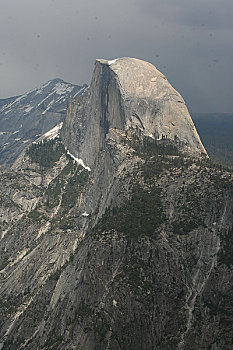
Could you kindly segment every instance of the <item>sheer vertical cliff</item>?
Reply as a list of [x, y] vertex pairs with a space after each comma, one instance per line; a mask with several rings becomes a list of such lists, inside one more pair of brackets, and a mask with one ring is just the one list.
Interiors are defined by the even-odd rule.
[[6, 199], [1, 210], [0, 309], [2, 317], [0, 321], [0, 350], [52, 350], [97, 350], [211, 349], [230, 349], [233, 317], [231, 306], [233, 302], [232, 284], [233, 246], [233, 173], [213, 165], [208, 159], [182, 98], [151, 64], [134, 59], [124, 58], [111, 61], [97, 60], [91, 85], [83, 95], [71, 100], [61, 134], [50, 140], [45, 136], [42, 141], [30, 146], [12, 171], [2, 173], [0, 188]]
[[180, 94], [170, 85], [165, 76], [156, 69], [152, 64], [133, 58], [122, 58], [110, 61], [100, 59], [96, 61], [92, 81], [89, 89], [83, 94], [81, 99], [75, 100], [71, 100], [63, 130], [63, 139], [64, 143], [74, 154], [79, 156], [92, 168], [99, 151], [103, 149], [108, 132], [110, 128], [116, 128], [129, 134], [136, 131], [145, 135], [157, 139], [167, 138], [171, 140], [181, 141], [184, 149], [189, 151], [190, 154], [206, 153], [204, 148], [197, 133], [184, 101]]

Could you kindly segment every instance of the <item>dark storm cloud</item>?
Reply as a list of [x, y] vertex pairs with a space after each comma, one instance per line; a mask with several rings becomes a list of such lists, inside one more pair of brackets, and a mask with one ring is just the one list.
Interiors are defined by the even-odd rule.
[[99, 57], [110, 58], [125, 56], [136, 57], [150, 61], [166, 74], [167, 78], [182, 94], [193, 111], [218, 111], [231, 112], [233, 108], [232, 88], [233, 74], [232, 62], [233, 50], [233, 27], [231, 16], [233, 9], [233, 3], [229, 0], [198, 0], [194, 1], [184, 0], [64, 0], [7, 0], [2, 6], [0, 16], [0, 36], [1, 40], [0, 55], [0, 98], [22, 93], [54, 77], [60, 77], [75, 84], [89, 83], [93, 69], [94, 60]]
[[230, 0], [197, 0], [193, 1], [177, 0], [166, 0], [162, 1], [150, 0], [145, 0], [141, 6], [142, 10], [149, 15], [156, 16], [156, 17], [170, 22], [187, 25], [188, 27], [198, 26], [217, 29], [218, 28], [228, 28], [232, 29], [233, 27], [232, 17], [233, 9], [233, 2]]

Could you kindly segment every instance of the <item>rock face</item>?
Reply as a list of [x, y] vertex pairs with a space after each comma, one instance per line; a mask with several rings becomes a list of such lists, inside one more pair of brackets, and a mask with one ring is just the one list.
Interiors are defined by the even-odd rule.
[[150, 136], [156, 139], [166, 138], [179, 141], [182, 143], [184, 149], [188, 150], [190, 154], [198, 154], [206, 152], [201, 142], [183, 99], [179, 93], [170, 85], [165, 76], [158, 71], [152, 64], [133, 58], [121, 58], [111, 61], [100, 59], [96, 60], [95, 68], [90, 88], [83, 95], [81, 99], [71, 101], [67, 117], [64, 125], [63, 134], [63, 139], [66, 146], [75, 154], [80, 156], [91, 167], [92, 167], [100, 149], [104, 147], [106, 136], [110, 128], [115, 128], [126, 132], [131, 133], [136, 131], [146, 136]]
[[[233, 267], [233, 174], [214, 165], [205, 157], [195, 157], [203, 151], [187, 114], [187, 119], [193, 134], [184, 130], [179, 141], [167, 137], [156, 141], [155, 123], [145, 117], [146, 113], [138, 115], [144, 98], [133, 97], [134, 90], [123, 92], [119, 77], [128, 75], [119, 68], [118, 74], [112, 70], [118, 62], [97, 61], [91, 87], [80, 97], [71, 100], [62, 132], [62, 141], [58, 136], [51, 140], [43, 138], [43, 143], [33, 144], [26, 152], [14, 170], [1, 170], [0, 189], [4, 197], [0, 214], [2, 218], [0, 242], [0, 350], [7, 350], [71, 350], [156, 350], [177, 349], [181, 350], [218, 349], [230, 349], [232, 337]], [[131, 107], [139, 117], [132, 116]]]
[[83, 93], [87, 87], [86, 85], [82, 86], [74, 85], [67, 83], [60, 79], [54, 79], [44, 84], [40, 87], [23, 95], [18, 97], [0, 100], [0, 164], [10, 166], [21, 152], [25, 149], [26, 146], [60, 122], [64, 120], [65, 115], [68, 102], [71, 97], [77, 96]]
[[[41, 167], [34, 155], [35, 163], [31, 163], [31, 172], [25, 167], [24, 173], [4, 172], [1, 180], [7, 189], [8, 201], [0, 243], [1, 252], [0, 291], [1, 305], [1, 336], [2, 350], [15, 350], [22, 349], [35, 350], [55, 348], [61, 350], [91, 350], [111, 348], [115, 350], [128, 349], [136, 350], [173, 349], [197, 350], [202, 349], [228, 349], [232, 335], [232, 317], [231, 306], [233, 302], [232, 285], [232, 244], [233, 175], [211, 166], [208, 162], [185, 158], [181, 155], [164, 154], [148, 151], [147, 147], [142, 147], [136, 155], [137, 142], [127, 146], [124, 134], [118, 138], [112, 134], [112, 139], [106, 140], [116, 164], [114, 173], [107, 175], [97, 167], [90, 172], [73, 163], [72, 158], [64, 154], [48, 168]], [[50, 182], [28, 185], [28, 193], [25, 193], [26, 182], [23, 176], [30, 180], [32, 170], [43, 178], [50, 178]], [[34, 201], [31, 210], [27, 204], [30, 196]], [[103, 217], [96, 225], [98, 215]], [[13, 195], [16, 187], [18, 196]]]

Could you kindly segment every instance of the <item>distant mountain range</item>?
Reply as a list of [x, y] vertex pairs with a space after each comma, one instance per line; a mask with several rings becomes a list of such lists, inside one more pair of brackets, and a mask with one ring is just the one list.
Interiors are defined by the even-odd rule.
[[194, 122], [199, 134], [210, 157], [219, 163], [228, 166], [233, 167], [233, 114], [211, 113], [213, 114], [192, 114], [192, 118]]
[[68, 103], [70, 99], [83, 93], [86, 89], [87, 85], [80, 86], [67, 83], [60, 79], [54, 79], [47, 82], [40, 87], [33, 90], [23, 95], [0, 100], [0, 164], [10, 166], [25, 147], [60, 122], [63, 121]]
[[[87, 85], [80, 86], [67, 83], [62, 80], [57, 78], [47, 82], [40, 87], [20, 96], [11, 97], [4, 99], [0, 99], [0, 164], [11, 166], [15, 160], [25, 147], [59, 123], [64, 120], [66, 109], [70, 98], [80, 95], [86, 90]], [[221, 164], [232, 167], [233, 165], [233, 114], [212, 113], [193, 113], [192, 118], [203, 143], [210, 157]]]
[[[169, 83], [166, 77], [150, 63], [133, 58], [121, 58], [113, 60], [96, 60], [90, 87], [76, 87], [58, 80], [48, 82], [41, 88], [2, 104], [0, 124], [3, 142], [2, 161], [10, 165], [19, 152], [32, 140], [36, 139], [14, 163], [11, 168], [0, 166], [0, 350], [126, 350], [209, 350], [232, 349], [233, 299], [233, 172], [217, 165], [206, 157], [205, 151], [182, 97]], [[231, 117], [227, 121], [220, 116], [196, 116], [195, 121], [209, 154], [212, 136], [214, 151], [226, 144], [230, 134]]]

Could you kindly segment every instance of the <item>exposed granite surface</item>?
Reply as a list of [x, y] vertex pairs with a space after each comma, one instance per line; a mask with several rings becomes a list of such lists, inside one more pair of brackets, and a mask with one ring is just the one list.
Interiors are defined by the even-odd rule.
[[179, 140], [182, 144], [184, 149], [188, 150], [190, 154], [198, 154], [206, 152], [201, 142], [183, 99], [179, 93], [170, 85], [165, 76], [156, 69], [152, 64], [133, 58], [122, 58], [110, 61], [100, 59], [96, 60], [92, 81], [89, 89], [83, 94], [81, 99], [73, 99], [70, 104], [63, 129], [63, 141], [68, 148], [73, 153], [81, 158], [91, 167], [93, 166], [100, 150], [104, 148], [106, 136], [110, 128], [116, 128], [129, 134], [136, 131], [144, 135], [160, 139], [163, 137], [173, 140]]
[[[175, 349], [192, 350], [207, 349], [214, 350], [231, 348], [233, 314], [232, 313], [233, 295], [232, 291], [233, 239], [232, 227], [233, 217], [233, 173], [217, 167], [200, 154], [203, 150], [191, 122], [187, 140], [176, 142], [165, 138], [157, 141], [147, 136], [150, 124], [140, 116], [140, 121], [148, 127], [140, 131], [140, 126], [130, 122], [129, 113], [133, 91], [126, 92], [132, 96], [127, 99], [123, 94], [113, 69], [119, 69], [117, 74], [121, 76], [119, 65], [135, 59], [124, 59], [111, 62], [97, 61], [91, 87], [80, 97], [71, 101], [62, 133], [64, 148], [60, 139], [39, 145], [35, 153], [25, 153], [16, 169], [11, 171], [16, 181], [8, 180], [7, 194], [13, 201], [14, 185], [19, 187], [18, 195], [10, 211], [16, 213], [1, 224], [4, 231], [0, 241], [1, 257], [0, 285], [1, 335], [0, 349], [5, 350], [49, 350], [53, 349], [64, 350], [134, 350]], [[42, 166], [40, 155], [48, 149], [55, 153], [49, 166]], [[32, 196], [37, 208], [27, 206], [27, 196]], [[107, 90], [109, 93], [108, 108], [104, 107]], [[80, 158], [92, 171], [79, 165]], [[29, 190], [25, 198], [25, 186]]]

